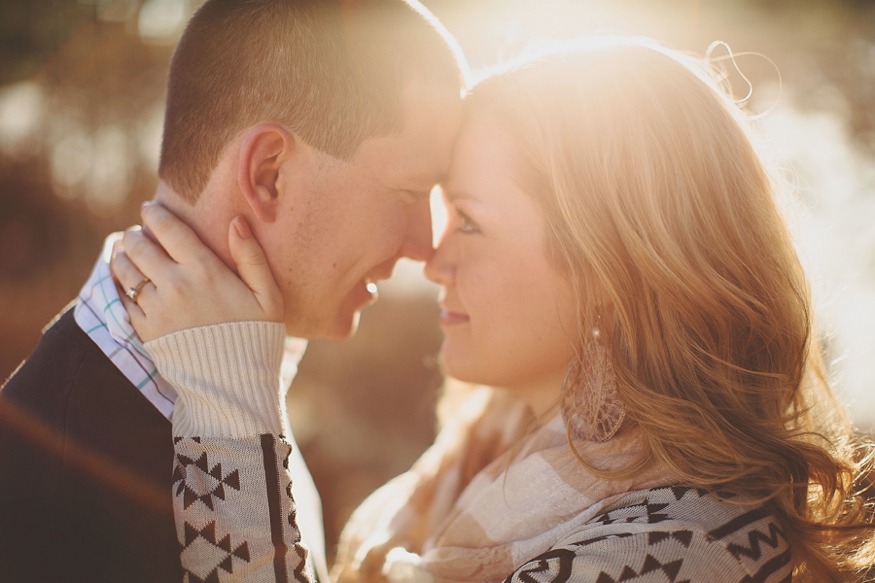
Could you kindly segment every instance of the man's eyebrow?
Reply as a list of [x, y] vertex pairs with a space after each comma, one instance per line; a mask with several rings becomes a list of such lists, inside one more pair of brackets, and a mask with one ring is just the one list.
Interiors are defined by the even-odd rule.
[[428, 170], [424, 169], [413, 176], [413, 182], [415, 184], [428, 185], [430, 187], [434, 185], [444, 183], [448, 178], [449, 173], [445, 170], [440, 170], [436, 169]]
[[425, 196], [430, 194], [434, 187], [441, 184], [445, 179], [445, 175], [435, 175], [423, 174], [414, 177], [397, 185], [395, 189], [402, 190], [406, 190], [412, 193]]

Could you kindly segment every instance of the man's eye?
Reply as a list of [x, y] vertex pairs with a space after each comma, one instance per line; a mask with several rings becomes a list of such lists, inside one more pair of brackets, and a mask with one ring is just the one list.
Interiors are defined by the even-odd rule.
[[430, 191], [402, 190], [400, 192], [403, 199], [405, 203], [411, 204], [419, 202], [424, 200], [427, 201], [430, 195]]

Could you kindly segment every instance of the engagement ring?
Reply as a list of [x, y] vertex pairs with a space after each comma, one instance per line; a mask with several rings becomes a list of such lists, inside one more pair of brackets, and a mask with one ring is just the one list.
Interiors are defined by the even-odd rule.
[[135, 302], [137, 302], [137, 299], [143, 288], [150, 280], [146, 277], [135, 286], [128, 288], [125, 295], [130, 299]]

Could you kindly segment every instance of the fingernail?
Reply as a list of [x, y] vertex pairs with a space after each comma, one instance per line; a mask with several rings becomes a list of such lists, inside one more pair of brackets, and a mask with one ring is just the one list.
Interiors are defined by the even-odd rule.
[[234, 218], [234, 227], [241, 239], [248, 239], [252, 237], [251, 229], [246, 220], [241, 216], [239, 216]]
[[145, 210], [148, 207], [153, 204], [153, 201], [146, 201], [141, 204], [141, 212]]

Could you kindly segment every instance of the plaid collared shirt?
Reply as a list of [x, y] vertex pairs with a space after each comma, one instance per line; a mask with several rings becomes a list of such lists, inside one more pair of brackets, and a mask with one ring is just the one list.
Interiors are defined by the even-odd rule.
[[[74, 311], [75, 321], [126, 377], [167, 419], [171, 421], [177, 394], [176, 389], [159, 374], [151, 358], [137, 334], [121, 301], [110, 271], [109, 262], [114, 242], [122, 237], [121, 232], [111, 234], [106, 238], [103, 249], [88, 280], [81, 290]], [[288, 336], [285, 345], [285, 352], [282, 364], [282, 386], [289, 387], [297, 373], [298, 365], [307, 347], [307, 340]]]
[[121, 301], [110, 271], [109, 261], [114, 242], [122, 237], [122, 233], [112, 233], [105, 241], [103, 249], [87, 282], [81, 290], [74, 312], [75, 321], [125, 376], [167, 419], [171, 420], [177, 395], [176, 389], [161, 377], [133, 327]]
[[[107, 237], [102, 251], [88, 280], [81, 290], [74, 311], [75, 321], [124, 375], [167, 419], [171, 421], [177, 396], [177, 390], [159, 374], [153, 361], [133, 327], [121, 301], [110, 271], [109, 263], [114, 242], [122, 237], [122, 233], [113, 233]], [[321, 575], [320, 580], [327, 580], [324, 537], [320, 498], [292, 433], [285, 419], [287, 440], [294, 446], [289, 460], [290, 470], [295, 477], [293, 488], [295, 500], [299, 501], [298, 521], [303, 527], [303, 539], [312, 552], [309, 559]], [[288, 388], [296, 376], [299, 363], [307, 347], [306, 339], [287, 337], [281, 371], [283, 386]]]

